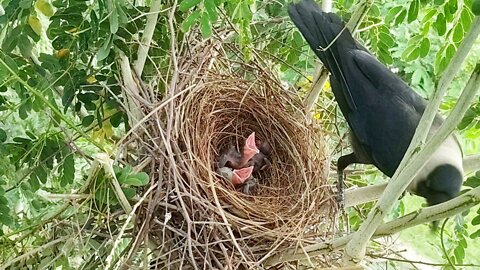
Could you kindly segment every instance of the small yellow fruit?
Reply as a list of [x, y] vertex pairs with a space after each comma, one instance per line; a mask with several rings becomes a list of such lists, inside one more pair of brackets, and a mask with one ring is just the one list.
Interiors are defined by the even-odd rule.
[[69, 49], [64, 48], [62, 49], [61, 49], [56, 52], [55, 53], [55, 57], [59, 59], [66, 57], [68, 57], [70, 52]]

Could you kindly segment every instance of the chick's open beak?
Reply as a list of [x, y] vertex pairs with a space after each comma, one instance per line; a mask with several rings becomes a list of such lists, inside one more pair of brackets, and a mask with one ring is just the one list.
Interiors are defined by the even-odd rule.
[[242, 160], [241, 164], [243, 165], [247, 163], [254, 155], [260, 152], [256, 145], [255, 140], [255, 132], [252, 132], [247, 139], [243, 148], [242, 155]]
[[249, 166], [251, 167], [248, 167], [236, 170], [233, 170], [232, 182], [234, 185], [238, 185], [242, 184], [248, 179], [249, 179], [253, 171], [254, 166]]

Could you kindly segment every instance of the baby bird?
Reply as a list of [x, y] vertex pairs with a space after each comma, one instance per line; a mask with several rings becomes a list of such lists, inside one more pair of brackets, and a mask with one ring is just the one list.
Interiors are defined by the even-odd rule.
[[234, 169], [238, 169], [243, 168], [250, 159], [256, 154], [260, 152], [255, 143], [255, 133], [253, 132], [247, 139], [242, 149], [242, 153], [239, 153], [236, 149], [234, 145], [230, 146], [221, 153], [218, 164], [218, 167], [224, 167], [226, 166]]
[[217, 172], [226, 179], [231, 182], [236, 186], [241, 186], [243, 193], [250, 194], [252, 189], [259, 181], [251, 175], [271, 166], [271, 164], [267, 157], [271, 154], [271, 146], [266, 142], [255, 138], [255, 132], [252, 132], [246, 140], [241, 152], [237, 151], [234, 145], [232, 145], [227, 148], [221, 153], [218, 163], [219, 168]]
[[217, 171], [221, 176], [230, 181], [236, 186], [243, 184], [252, 177], [251, 176], [253, 170], [253, 166], [249, 166], [249, 167], [238, 169], [234, 169], [227, 167], [220, 167]]

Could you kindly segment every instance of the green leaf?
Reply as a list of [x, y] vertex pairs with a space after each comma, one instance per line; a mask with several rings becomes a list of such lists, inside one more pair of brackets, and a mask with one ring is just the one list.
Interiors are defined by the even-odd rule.
[[62, 177], [61, 182], [62, 186], [73, 183], [74, 178], [75, 174], [75, 168], [74, 155], [72, 154], [70, 154], [66, 156], [62, 166], [63, 166]]
[[462, 263], [464, 258], [465, 258], [465, 251], [463, 247], [459, 245], [460, 246], [457, 246], [454, 250], [454, 254], [457, 261], [457, 262], [461, 264]]
[[148, 174], [144, 172], [141, 172], [136, 175], [136, 176], [143, 184], [141, 185], [145, 185], [148, 184], [149, 180], [149, 178]]
[[201, 24], [201, 29], [200, 27], [201, 33], [203, 38], [209, 38], [212, 34], [212, 30], [208, 14], [203, 12], [200, 20]]
[[127, 199], [129, 199], [133, 198], [136, 194], [136, 190], [134, 188], [126, 187], [122, 187], [122, 189]]
[[422, 23], [424, 23], [429, 22], [431, 18], [433, 18], [434, 15], [437, 14], [437, 10], [433, 9], [430, 9], [425, 15], [422, 19]]
[[389, 47], [393, 47], [396, 43], [392, 36], [389, 34], [384, 32], [380, 32], [379, 35], [380, 41]]
[[83, 93], [79, 93], [77, 96], [78, 99], [84, 103], [89, 103], [95, 100], [97, 100], [99, 99], [99, 95], [95, 93], [89, 92], [85, 92]]
[[471, 9], [473, 14], [476, 14], [474, 15], [479, 16], [480, 14], [480, 0], [473, 0], [472, 4], [472, 8]]
[[206, 10], [209, 15], [210, 19], [211, 22], [215, 22], [218, 20], [218, 16], [215, 3], [214, 0], [204, 0], [204, 5]]
[[414, 85], [419, 85], [422, 78], [425, 72], [422, 68], [417, 68], [412, 75], [411, 80], [411, 84]]
[[7, 135], [4, 129], [0, 128], [0, 143], [4, 143], [7, 139]]
[[470, 238], [473, 239], [480, 237], [480, 229], [470, 235]]
[[123, 180], [122, 184], [125, 184], [135, 186], [143, 186], [147, 184], [149, 179], [147, 174], [143, 172], [133, 175], [131, 175], [121, 180]]
[[118, 112], [113, 115], [112, 116], [110, 119], [110, 123], [111, 123], [113, 127], [117, 128], [120, 125], [123, 118], [123, 112]]
[[197, 20], [201, 13], [200, 14], [200, 10], [196, 10], [185, 19], [182, 23], [181, 28], [183, 32], [188, 32], [188, 31]]
[[415, 47], [413, 51], [411, 51], [411, 53], [406, 57], [406, 61], [409, 62], [414, 60], [418, 58], [419, 58], [420, 54], [420, 49], [419, 47]]
[[[15, 61], [9, 56], [5, 54], [3, 55], [4, 59], [4, 60], [9, 69], [11, 69], [14, 73], [18, 73], [18, 67]], [[3, 69], [4, 69], [3, 65], [2, 68]], [[9, 73], [11, 72], [9, 71], [8, 71]]]
[[447, 22], [452, 22], [454, 18], [454, 16], [451, 12], [450, 14], [450, 9], [448, 5], [446, 5], [448, 4], [444, 5], [444, 14]]
[[292, 42], [294, 47], [299, 48], [303, 46], [304, 44], [304, 40], [301, 35], [298, 31], [293, 31], [292, 38]]
[[408, 12], [408, 16], [407, 21], [409, 23], [413, 22], [418, 16], [419, 8], [419, 4], [418, 0], [413, 0], [410, 5]]
[[396, 6], [392, 8], [388, 11], [388, 12], [384, 19], [387, 24], [394, 20], [401, 11], [402, 11], [403, 7], [401, 6]]
[[125, 25], [128, 21], [129, 20], [127, 15], [126, 15], [122, 5], [121, 1], [114, 1], [116, 8], [117, 13], [118, 15], [119, 21], [121, 25]]
[[6, 53], [10, 52], [15, 48], [18, 43], [18, 38], [21, 33], [22, 30], [20, 26], [18, 26], [10, 30], [8, 27], [7, 30], [8, 31], [6, 36], [3, 40], [2, 46], [2, 50]]
[[2, 213], [0, 213], [0, 224], [2, 224], [8, 226], [13, 224], [13, 219], [10, 215]]
[[343, 3], [343, 7], [346, 9], [350, 9], [348, 8], [352, 7], [354, 1], [352, 0], [344, 0]]
[[445, 60], [444, 62], [445, 57], [444, 56], [445, 48], [443, 48], [439, 50], [436, 55], [435, 65], [434, 72], [436, 75], [441, 73], [445, 67]]
[[456, 43], [460, 42], [463, 38], [464, 34], [464, 31], [461, 23], [457, 23], [454, 29], [452, 37], [452, 40]]
[[62, 98], [62, 103], [65, 107], [65, 110], [70, 106], [73, 100], [75, 95], [75, 91], [74, 87], [71, 83], [67, 83], [64, 88], [64, 92]]
[[464, 30], [468, 31], [468, 28], [469, 29], [473, 19], [470, 13], [466, 8], [463, 8], [461, 14], [461, 22]]
[[455, 45], [451, 44], [449, 44], [446, 49], [446, 59], [447, 63], [450, 62], [450, 59], [453, 58], [454, 55], [456, 51], [456, 49]]
[[109, 35], [107, 39], [104, 42], [101, 48], [98, 50], [97, 55], [97, 61], [101, 61], [105, 59], [108, 55], [109, 54], [111, 49], [111, 45], [112, 35]]
[[420, 48], [420, 57], [422, 58], [427, 56], [430, 50], [430, 42], [428, 38], [424, 38], [421, 43]]
[[94, 120], [94, 116], [92, 115], [89, 115], [85, 116], [82, 120], [82, 126], [84, 127], [88, 127], [92, 124]]
[[30, 9], [32, 4], [33, 0], [21, 0], [16, 2], [20, 2], [19, 3], [18, 5], [23, 9]]
[[183, 12], [187, 11], [188, 10], [197, 5], [202, 0], [183, 0], [180, 4], [179, 6], [179, 10]]
[[369, 11], [371, 15], [375, 17], [379, 17], [381, 14], [381, 12], [379, 8], [376, 4], [373, 4], [370, 9]]
[[457, 127], [460, 130], [462, 130], [466, 128], [472, 123], [475, 118], [474, 116], [469, 116], [465, 115], [464, 117]]
[[109, 17], [110, 27], [110, 32], [111, 34], [115, 34], [118, 30], [119, 26], [119, 18], [116, 6], [114, 3], [111, 7], [111, 13]]
[[21, 34], [18, 39], [18, 45], [17, 45], [21, 52], [22, 56], [26, 57], [30, 57], [32, 53], [31, 54], [33, 46], [33, 45], [30, 40], [26, 35], [22, 34]]
[[40, 183], [38, 178], [36, 174], [32, 172], [29, 179], [29, 183], [32, 191], [35, 191], [39, 189], [40, 187]]
[[384, 51], [384, 50], [380, 48], [379, 52], [378, 50], [380, 60], [384, 63], [387, 64], [393, 64], [393, 59], [391, 55], [388, 51]]
[[408, 60], [407, 60], [412, 53], [416, 50], [417, 46], [416, 44], [411, 44], [413, 45], [408, 46], [404, 51], [401, 56], [401, 58], [405, 60], [406, 61], [410, 61]]
[[32, 200], [34, 201], [31, 201], [32, 206], [37, 210], [40, 210], [45, 207], [44, 203], [40, 202], [42, 201], [36, 200]]
[[475, 226], [480, 224], [480, 215], [476, 216], [476, 217], [472, 219], [471, 224]]
[[394, 25], [397, 25], [403, 22], [407, 14], [407, 11], [406, 10], [402, 10], [402, 12], [396, 17]]
[[0, 194], [3, 194], [1, 195], [0, 196], [0, 204], [5, 205], [9, 204], [8, 203], [8, 202], [7, 198], [6, 198], [2, 195], [6, 193], [5, 192], [1, 187], [0, 189]]
[[451, 14], [455, 14], [458, 9], [458, 5], [457, 1], [459, 0], [450, 0], [447, 5], [449, 10], [450, 15]]
[[446, 32], [446, 19], [443, 13], [441, 13], [437, 15], [437, 19], [435, 23], [435, 27], [439, 36], [443, 36]]
[[428, 33], [430, 29], [431, 24], [430, 20], [429, 22], [427, 22], [423, 25], [422, 30], [422, 31], [421, 35], [426, 36], [427, 36]]

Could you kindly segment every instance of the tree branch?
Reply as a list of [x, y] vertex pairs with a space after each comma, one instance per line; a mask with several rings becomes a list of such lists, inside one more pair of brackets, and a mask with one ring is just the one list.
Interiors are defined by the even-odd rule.
[[120, 50], [117, 50], [119, 56], [120, 62], [120, 67], [123, 84], [122, 90], [125, 94], [126, 104], [128, 117], [132, 125], [136, 124], [143, 118], [143, 114], [141, 110], [141, 105], [139, 101], [139, 93], [137, 85], [133, 77], [132, 70], [130, 65], [130, 61], [126, 55]]
[[148, 55], [148, 51], [151, 43], [154, 32], [158, 19], [158, 14], [160, 10], [161, 0], [152, 0], [150, 8], [150, 12], [147, 16], [146, 25], [144, 30], [143, 35], [139, 44], [138, 52], [137, 53], [138, 57], [134, 65], [134, 69], [138, 76], [141, 77], [146, 59]]
[[[480, 203], [480, 186], [453, 199], [441, 204], [417, 210], [399, 218], [382, 225], [377, 228], [373, 235], [374, 238], [388, 236], [418, 225], [450, 217], [463, 212]], [[355, 233], [335, 239], [316, 244], [311, 245], [304, 247], [300, 250], [293, 248], [284, 253], [273, 256], [265, 261], [265, 266], [270, 267], [285, 262], [303, 260], [308, 257], [312, 257], [331, 252], [344, 248], [353, 238]]]

